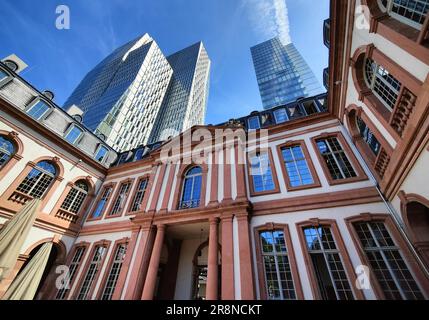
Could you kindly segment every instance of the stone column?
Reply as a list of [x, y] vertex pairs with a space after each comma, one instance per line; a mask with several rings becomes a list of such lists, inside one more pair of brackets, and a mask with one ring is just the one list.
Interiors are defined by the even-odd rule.
[[218, 237], [217, 233], [218, 225], [218, 218], [210, 218], [209, 244], [208, 253], [208, 271], [206, 293], [206, 300], [217, 300], [218, 296]]
[[221, 288], [221, 300], [234, 300], [235, 296], [234, 281], [234, 263], [233, 240], [233, 214], [226, 214], [221, 217], [222, 232], [221, 239], [222, 251], [221, 255], [222, 257]]
[[249, 229], [248, 214], [246, 213], [236, 215], [238, 223], [239, 252], [240, 264], [241, 300], [254, 300], [255, 298], [254, 281], [253, 277], [252, 256], [251, 245]]
[[[133, 234], [132, 237], [137, 236], [136, 240], [135, 251], [135, 258], [133, 263], [130, 267], [130, 274], [124, 298], [127, 300], [133, 300], [140, 299], [144, 284], [147, 272], [153, 245], [155, 232], [153, 227], [148, 223], [142, 224], [142, 226], [138, 234]], [[127, 258], [128, 253], [127, 251], [126, 258], [132, 259], [131, 252]]]
[[163, 245], [166, 226], [164, 225], [157, 226], [157, 231], [152, 253], [147, 274], [145, 283], [141, 299], [144, 300], [151, 300], [153, 299], [156, 282], [161, 254]]

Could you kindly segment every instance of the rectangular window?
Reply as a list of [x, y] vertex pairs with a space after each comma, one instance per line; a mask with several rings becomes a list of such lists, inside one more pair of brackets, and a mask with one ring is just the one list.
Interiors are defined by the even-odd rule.
[[249, 130], [253, 130], [260, 129], [260, 124], [259, 117], [257, 116], [255, 116], [248, 119], [248, 128]]
[[46, 113], [50, 108], [47, 104], [41, 101], [38, 101], [37, 103], [30, 108], [27, 112], [31, 117], [37, 120], [40, 120]]
[[258, 153], [254, 156], [251, 157], [250, 170], [250, 174], [253, 181], [253, 187], [255, 192], [262, 192], [275, 190], [275, 184], [273, 178], [270, 162], [269, 156], [267, 152], [262, 153]]
[[0, 81], [1, 81], [7, 77], [8, 77], [8, 74], [2, 70], [0, 68]]
[[95, 157], [96, 160], [100, 162], [102, 162], [105, 158], [106, 154], [107, 156], [108, 150], [105, 146], [100, 146], [100, 148], [99, 148]]
[[121, 184], [119, 192], [116, 198], [115, 199], [112, 209], [108, 216], [112, 216], [120, 214], [121, 211], [126, 200], [131, 183], [129, 182]]
[[86, 273], [81, 287], [78, 295], [76, 299], [79, 300], [83, 300], [87, 299], [87, 296], [95, 279], [97, 274], [101, 268], [101, 264], [106, 253], [107, 249], [106, 247], [99, 245], [95, 247], [93, 256], [92, 256], [90, 264]]
[[339, 141], [336, 137], [330, 137], [328, 138], [320, 139], [316, 140], [317, 146], [319, 151], [322, 156], [331, 176], [333, 180], [338, 180], [356, 177], [357, 175], [354, 169], [346, 155]]
[[129, 211], [134, 212], [139, 211], [143, 209], [141, 206], [147, 186], [148, 180], [146, 179], [144, 179], [140, 181], [138, 185], [138, 188], [132, 201], [131, 210]]
[[65, 298], [70, 289], [78, 269], [82, 261], [86, 248], [84, 247], [77, 247], [69, 267], [69, 271], [68, 272], [67, 277], [65, 280], [65, 287], [58, 290], [56, 297], [56, 299], [61, 300]]
[[424, 298], [413, 276], [409, 270], [403, 258], [399, 248], [394, 242], [383, 222], [363, 222], [359, 223], [355, 223], [354, 226], [363, 249], [375, 276], [387, 300], [423, 300]]
[[310, 256], [311, 261], [318, 287], [320, 296], [324, 300], [353, 300], [354, 298], [341, 258], [334, 239], [332, 235], [330, 227], [326, 226], [321, 227], [308, 227], [303, 229], [308, 252]]
[[138, 149], [135, 153], [134, 157], [134, 161], [137, 161], [142, 159], [143, 157], [144, 151], [145, 149], [143, 148]]
[[311, 173], [310, 169], [303, 151], [300, 145], [285, 147], [281, 149], [285, 167], [288, 175], [289, 183], [292, 188], [306, 185], [310, 185], [314, 183], [314, 180]]
[[305, 111], [307, 115], [311, 115], [320, 112], [318, 108], [318, 106], [314, 100], [310, 100], [312, 101], [303, 102], [302, 104]]
[[264, 231], [260, 233], [261, 248], [265, 278], [267, 298], [271, 300], [292, 300], [296, 299], [296, 294], [287, 250], [285, 241], [284, 232], [280, 230], [273, 231]]
[[72, 127], [68, 132], [65, 137], [65, 140], [72, 144], [75, 144], [83, 133], [83, 130], [76, 126], [72, 126]]
[[127, 247], [127, 244], [124, 243], [117, 246], [115, 251], [113, 260], [106, 282], [101, 299], [104, 300], [111, 300], [113, 294], [116, 286], [125, 256]]
[[286, 122], [290, 119], [289, 118], [287, 114], [286, 109], [282, 108], [283, 109], [278, 109], [274, 111], [275, 122], [278, 124]]
[[381, 147], [381, 145], [376, 138], [372, 132], [366, 124], [360, 117], [356, 117], [356, 123], [359, 129], [361, 136], [365, 142], [370, 148], [373, 153], [377, 156], [380, 151]]
[[98, 202], [96, 208], [93, 213], [92, 216], [92, 218], [97, 218], [101, 216], [102, 215], [107, 203], [108, 202], [112, 191], [112, 187], [105, 187], [103, 191], [102, 196]]

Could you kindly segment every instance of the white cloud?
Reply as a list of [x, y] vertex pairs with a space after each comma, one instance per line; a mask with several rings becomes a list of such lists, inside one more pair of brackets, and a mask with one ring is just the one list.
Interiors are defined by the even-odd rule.
[[290, 30], [288, 12], [286, 0], [243, 0], [242, 2], [243, 6], [247, 8], [252, 25], [256, 32], [260, 34], [260, 36], [265, 38], [265, 40], [278, 36], [284, 45], [291, 42]]

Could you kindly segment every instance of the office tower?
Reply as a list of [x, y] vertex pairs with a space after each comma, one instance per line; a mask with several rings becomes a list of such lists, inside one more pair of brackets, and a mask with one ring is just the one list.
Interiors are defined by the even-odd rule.
[[134, 148], [139, 145], [147, 143], [156, 118], [169, 84], [173, 71], [168, 62], [156, 43], [149, 35], [146, 34], [131, 41], [120, 47], [102, 61], [92, 70], [88, 73], [69, 98], [64, 105], [65, 109], [72, 109], [76, 106], [83, 111], [82, 118], [83, 123], [97, 134], [103, 137], [107, 143], [118, 151]]
[[251, 52], [258, 83], [261, 97], [264, 109], [269, 109], [273, 107], [286, 104], [294, 101], [299, 98], [312, 96], [326, 91], [321, 86], [313, 73], [301, 55], [292, 43], [285, 45], [281, 43], [280, 39], [277, 37], [259, 44], [251, 48]]
[[167, 59], [173, 70], [173, 75], [170, 84], [159, 113], [151, 135], [150, 142], [155, 142], [165, 140], [171, 136], [175, 136], [179, 133], [188, 129], [194, 125], [200, 124], [204, 124], [205, 115], [208, 97], [209, 86], [210, 62], [208, 55], [202, 43], [203, 42], [199, 42], [193, 45], [171, 55]]

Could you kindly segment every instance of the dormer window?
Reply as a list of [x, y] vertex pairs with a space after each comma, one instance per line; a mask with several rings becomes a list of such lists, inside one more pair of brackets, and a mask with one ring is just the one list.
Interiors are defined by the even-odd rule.
[[248, 119], [248, 126], [249, 130], [255, 130], [260, 129], [260, 124], [259, 117], [257, 116], [253, 116]]
[[108, 151], [107, 147], [100, 145], [100, 146], [96, 154], [95, 159], [100, 162], [104, 162], [102, 161], [106, 158]]
[[8, 77], [8, 74], [4, 71], [0, 69], [0, 82], [4, 79]]
[[143, 148], [139, 148], [135, 153], [134, 157], [134, 161], [137, 161], [142, 159], [144, 154], [145, 149]]
[[276, 124], [284, 123], [285, 122], [289, 121], [289, 118], [287, 113], [285, 109], [283, 108], [282, 108], [274, 111], [274, 116]]
[[39, 100], [32, 106], [27, 110], [27, 114], [28, 114], [33, 118], [36, 120], [40, 120], [49, 110], [50, 108], [46, 103], [41, 100]]
[[73, 125], [72, 125], [67, 132], [65, 136], [65, 140], [72, 144], [76, 144], [79, 140], [80, 138], [83, 134], [83, 130], [78, 127], [79, 126]]

